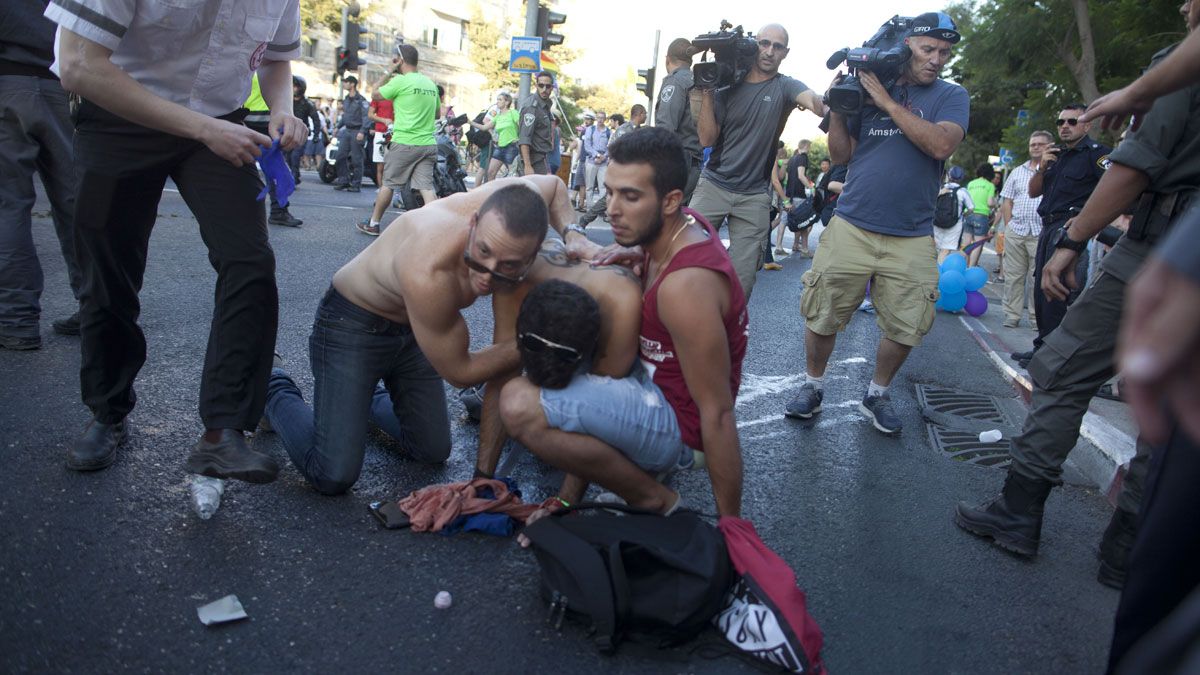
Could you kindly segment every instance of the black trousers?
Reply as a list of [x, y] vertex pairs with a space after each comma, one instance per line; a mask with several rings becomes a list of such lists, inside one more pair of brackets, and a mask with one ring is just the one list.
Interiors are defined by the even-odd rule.
[[101, 423], [113, 423], [124, 418], [135, 406], [134, 381], [146, 358], [146, 340], [137, 322], [149, 240], [166, 180], [170, 176], [197, 220], [210, 263], [217, 273], [213, 313], [201, 383], [198, 411], [207, 428], [253, 429], [262, 416], [277, 327], [278, 305], [274, 255], [268, 241], [263, 207], [255, 200], [264, 185], [254, 164], [236, 167], [212, 153], [201, 143], [141, 127], [84, 101], [77, 114], [74, 142], [78, 183], [76, 249], [84, 279], [81, 300], [82, 399]]
[[[1194, 591], [1200, 588], [1200, 493], [1200, 445], [1177, 430], [1166, 447], [1156, 449], [1153, 455], [1141, 508], [1138, 535], [1130, 555], [1130, 567], [1117, 612], [1109, 663], [1110, 671], [1116, 667], [1135, 644], [1165, 619]], [[1123, 672], [1146, 672], [1136, 664], [1123, 664]]]
[[361, 184], [364, 158], [363, 142], [356, 139], [360, 131], [343, 128], [338, 132], [338, 148], [336, 158], [337, 179], [335, 184], [348, 184], [357, 188]]
[[1066, 219], [1044, 225], [1039, 237], [1035, 255], [1034, 288], [1033, 292], [1037, 322], [1038, 335], [1034, 340], [1034, 350], [1040, 349], [1045, 338], [1061, 324], [1069, 306], [1080, 294], [1087, 284], [1087, 276], [1090, 255], [1086, 249], [1078, 255], [1076, 266], [1076, 277], [1080, 288], [1073, 290], [1066, 301], [1047, 299], [1042, 290], [1041, 280], [1044, 267], [1056, 250], [1050, 243], [1052, 237], [1065, 226]]

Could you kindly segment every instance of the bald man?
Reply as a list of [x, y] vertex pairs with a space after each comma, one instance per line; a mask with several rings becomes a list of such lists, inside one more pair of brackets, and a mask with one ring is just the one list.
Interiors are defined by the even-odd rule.
[[713, 148], [709, 160], [702, 172], [690, 205], [716, 227], [728, 217], [731, 260], [748, 300], [751, 294], [757, 271], [762, 265], [770, 226], [770, 179], [776, 144], [788, 116], [797, 108], [808, 110], [822, 118], [826, 109], [819, 95], [798, 80], [779, 74], [779, 66], [788, 53], [788, 33], [780, 24], [768, 24], [757, 33], [758, 57], [740, 86], [723, 90], [705, 89], [701, 92], [698, 125], [700, 146]]

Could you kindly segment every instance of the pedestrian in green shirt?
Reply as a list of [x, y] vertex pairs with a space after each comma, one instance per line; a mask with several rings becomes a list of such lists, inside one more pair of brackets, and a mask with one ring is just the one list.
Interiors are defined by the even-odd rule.
[[[996, 201], [995, 196], [996, 190], [993, 180], [995, 176], [995, 171], [991, 165], [985, 162], [977, 167], [976, 178], [967, 184], [966, 188], [974, 205], [973, 211], [969, 213], [964, 217], [963, 240], [965, 245], [981, 240], [987, 236], [991, 227], [991, 210], [995, 205]], [[982, 245], [970, 252], [969, 265], [977, 265], [982, 251]]]
[[519, 148], [516, 142], [519, 129], [519, 115], [512, 105], [512, 98], [510, 94], [503, 92], [498, 95], [496, 103], [499, 110], [491, 119], [482, 123], [470, 122], [471, 127], [484, 131], [494, 131], [490, 162], [487, 171], [487, 181], [494, 180], [501, 166], [510, 166], [519, 154]]
[[357, 224], [359, 231], [377, 237], [381, 231], [379, 225], [396, 189], [409, 187], [420, 191], [426, 205], [437, 199], [434, 177], [437, 159], [437, 149], [434, 133], [439, 104], [438, 87], [431, 79], [417, 71], [419, 57], [416, 48], [407, 44], [399, 44], [393, 59], [396, 75], [378, 90], [380, 97], [393, 101], [394, 117], [391, 142], [384, 156], [383, 184], [379, 189], [370, 222]]

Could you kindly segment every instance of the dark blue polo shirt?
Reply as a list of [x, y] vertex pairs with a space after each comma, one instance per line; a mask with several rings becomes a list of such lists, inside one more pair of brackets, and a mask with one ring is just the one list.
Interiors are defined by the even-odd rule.
[[1070, 209], [1083, 207], [1101, 177], [1110, 165], [1109, 157], [1110, 148], [1089, 138], [1082, 139], [1075, 147], [1059, 153], [1058, 159], [1047, 169], [1043, 178], [1042, 200], [1037, 211], [1046, 225], [1068, 218]]

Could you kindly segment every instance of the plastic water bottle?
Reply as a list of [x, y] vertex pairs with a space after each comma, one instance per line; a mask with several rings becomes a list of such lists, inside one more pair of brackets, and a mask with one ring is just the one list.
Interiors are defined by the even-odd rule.
[[193, 479], [191, 486], [191, 498], [193, 509], [200, 519], [207, 520], [218, 510], [224, 489], [225, 480], [200, 475], [196, 475]]

